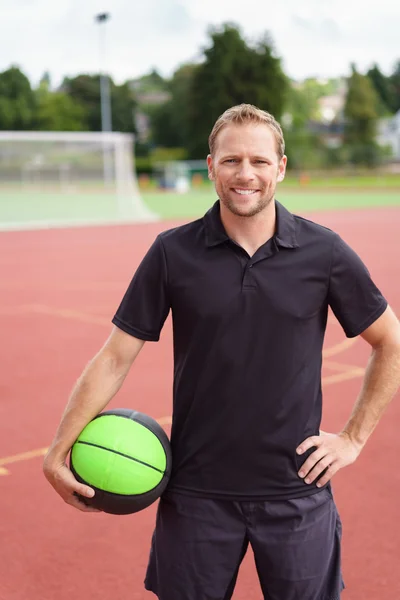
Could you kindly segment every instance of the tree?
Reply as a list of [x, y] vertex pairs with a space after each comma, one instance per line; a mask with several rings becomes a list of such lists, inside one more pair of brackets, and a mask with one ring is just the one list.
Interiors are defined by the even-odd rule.
[[226, 24], [219, 28], [210, 29], [211, 46], [204, 50], [205, 61], [196, 68], [190, 88], [188, 99], [188, 117], [189, 133], [188, 144], [190, 153], [193, 158], [203, 157], [208, 153], [207, 138], [215, 120], [230, 106], [242, 103], [250, 103], [270, 112], [279, 119], [283, 112], [288, 85], [288, 81], [282, 70], [280, 59], [276, 57], [270, 39], [265, 35], [259, 42], [252, 46], [248, 45], [235, 25]]
[[140, 94], [144, 94], [154, 92], [161, 92], [167, 90], [168, 84], [166, 80], [160, 75], [156, 69], [152, 69], [150, 72], [136, 79], [131, 81], [132, 87]]
[[113, 130], [125, 133], [131, 133], [135, 132], [135, 112], [137, 103], [131, 90], [128, 83], [126, 82], [120, 85], [112, 85], [111, 90], [112, 112]]
[[366, 73], [372, 83], [380, 101], [378, 107], [379, 112], [381, 116], [391, 113], [395, 110], [395, 96], [393, 86], [390, 77], [386, 77], [380, 70], [377, 64], [373, 64], [375, 65]]
[[394, 99], [393, 97], [393, 111], [396, 112], [400, 110], [400, 59], [396, 65], [392, 74], [390, 77], [390, 81], [392, 85]]
[[378, 116], [377, 105], [378, 107], [378, 96], [369, 78], [360, 74], [354, 65], [352, 65], [352, 74], [349, 79], [348, 84], [348, 88], [344, 112], [346, 121], [345, 130], [345, 141], [348, 145], [351, 162], [372, 165], [378, 161], [378, 147], [375, 141]]
[[[71, 97], [74, 102], [79, 104], [84, 108], [86, 115], [86, 122], [88, 131], [102, 131], [101, 116], [100, 75], [92, 75], [82, 74], [72, 78], [65, 78], [62, 85], [62, 90]], [[114, 131], [126, 132], [129, 133], [135, 131], [134, 122], [134, 113], [136, 106], [136, 102], [128, 83], [116, 86], [110, 77], [109, 81], [111, 101], [112, 121], [112, 127]]]
[[18, 67], [14, 66], [0, 73], [0, 129], [5, 130], [28, 130], [32, 127], [35, 105], [35, 98], [29, 80]]
[[189, 144], [189, 94], [194, 74], [197, 68], [195, 64], [187, 63], [176, 70], [172, 78], [168, 83], [167, 90], [171, 94], [171, 99], [159, 106], [152, 107], [149, 111], [152, 127], [152, 140], [154, 144], [170, 148], [186, 148]]
[[86, 116], [85, 111], [81, 104], [75, 101], [65, 93], [61, 91], [50, 91], [50, 80], [48, 76], [42, 78], [38, 88], [35, 92], [36, 98], [36, 107], [34, 128], [38, 130], [51, 131], [78, 131], [86, 129]]
[[301, 83], [292, 82], [289, 88], [287, 96], [287, 116], [286, 120], [290, 123], [290, 129], [295, 130], [304, 130], [308, 122], [317, 118], [319, 109], [318, 104], [318, 100], [322, 95], [319, 86], [311, 84], [309, 79]]
[[100, 78], [97, 76], [82, 74], [72, 78], [65, 78], [62, 84], [60, 91], [64, 92], [77, 104], [83, 107], [86, 113], [86, 126], [89, 131], [101, 131], [101, 115], [100, 92]]

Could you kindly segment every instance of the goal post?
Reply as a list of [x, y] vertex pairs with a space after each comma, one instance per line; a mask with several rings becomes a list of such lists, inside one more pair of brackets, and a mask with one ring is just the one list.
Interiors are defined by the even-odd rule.
[[0, 131], [0, 228], [68, 226], [105, 223], [146, 222], [157, 220], [157, 216], [148, 208], [140, 194], [134, 164], [134, 135], [114, 132], [46, 132], [34, 131]]

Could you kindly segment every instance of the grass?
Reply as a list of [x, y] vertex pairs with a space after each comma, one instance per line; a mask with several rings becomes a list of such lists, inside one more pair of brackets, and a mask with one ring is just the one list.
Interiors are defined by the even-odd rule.
[[[53, 222], [61, 224], [65, 222], [111, 222], [119, 219], [117, 200], [113, 194], [97, 193], [81, 193], [71, 194], [27, 192], [7, 189], [0, 192], [0, 226], [6, 227], [13, 223]], [[351, 187], [348, 179], [343, 180], [346, 185], [339, 185], [338, 180], [334, 186], [328, 185], [326, 179], [320, 187], [315, 184], [299, 185], [298, 180], [296, 186], [289, 180], [277, 188], [277, 199], [293, 212], [302, 212], [311, 210], [363, 208], [374, 206], [400, 205], [400, 185], [365, 186], [365, 177], [362, 186]], [[182, 195], [171, 192], [161, 192], [152, 190], [140, 192], [147, 206], [162, 219], [196, 218], [204, 214], [217, 198], [212, 185], [204, 185], [199, 188]]]
[[[281, 187], [297, 188], [301, 187], [312, 188], [318, 187], [324, 189], [328, 188], [381, 189], [398, 189], [400, 192], [400, 174], [394, 173], [366, 173], [342, 174], [327, 172], [311, 172], [295, 176], [290, 171]], [[302, 185], [300, 183], [304, 179], [308, 182]]]
[[[379, 206], [400, 205], [400, 191], [389, 192], [376, 190], [365, 192], [360, 191], [324, 190], [308, 192], [304, 191], [295, 192], [286, 187], [277, 191], [277, 199], [285, 205], [291, 212], [301, 212], [315, 210], [338, 210]], [[214, 190], [193, 192], [187, 195], [179, 195], [171, 193], [145, 193], [143, 197], [147, 205], [164, 219], [185, 218], [195, 218], [205, 213], [216, 199], [215, 191]]]

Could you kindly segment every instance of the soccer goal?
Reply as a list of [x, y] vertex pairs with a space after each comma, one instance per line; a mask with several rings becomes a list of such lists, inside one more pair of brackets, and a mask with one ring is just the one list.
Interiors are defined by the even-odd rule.
[[134, 135], [113, 132], [27, 132], [0, 132], [0, 225], [1, 229], [65, 226], [106, 223], [155, 221], [157, 217], [146, 205], [139, 192], [134, 164]]

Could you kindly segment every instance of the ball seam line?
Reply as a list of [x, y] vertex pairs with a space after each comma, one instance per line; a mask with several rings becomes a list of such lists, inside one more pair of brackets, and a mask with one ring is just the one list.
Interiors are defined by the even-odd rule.
[[93, 443], [79, 440], [76, 443], [90, 446], [105, 450], [110, 452], [115, 453], [128, 459], [139, 463], [152, 469], [153, 469], [162, 474], [165, 472], [161, 470], [156, 467], [138, 459], [120, 452], [100, 445]]

